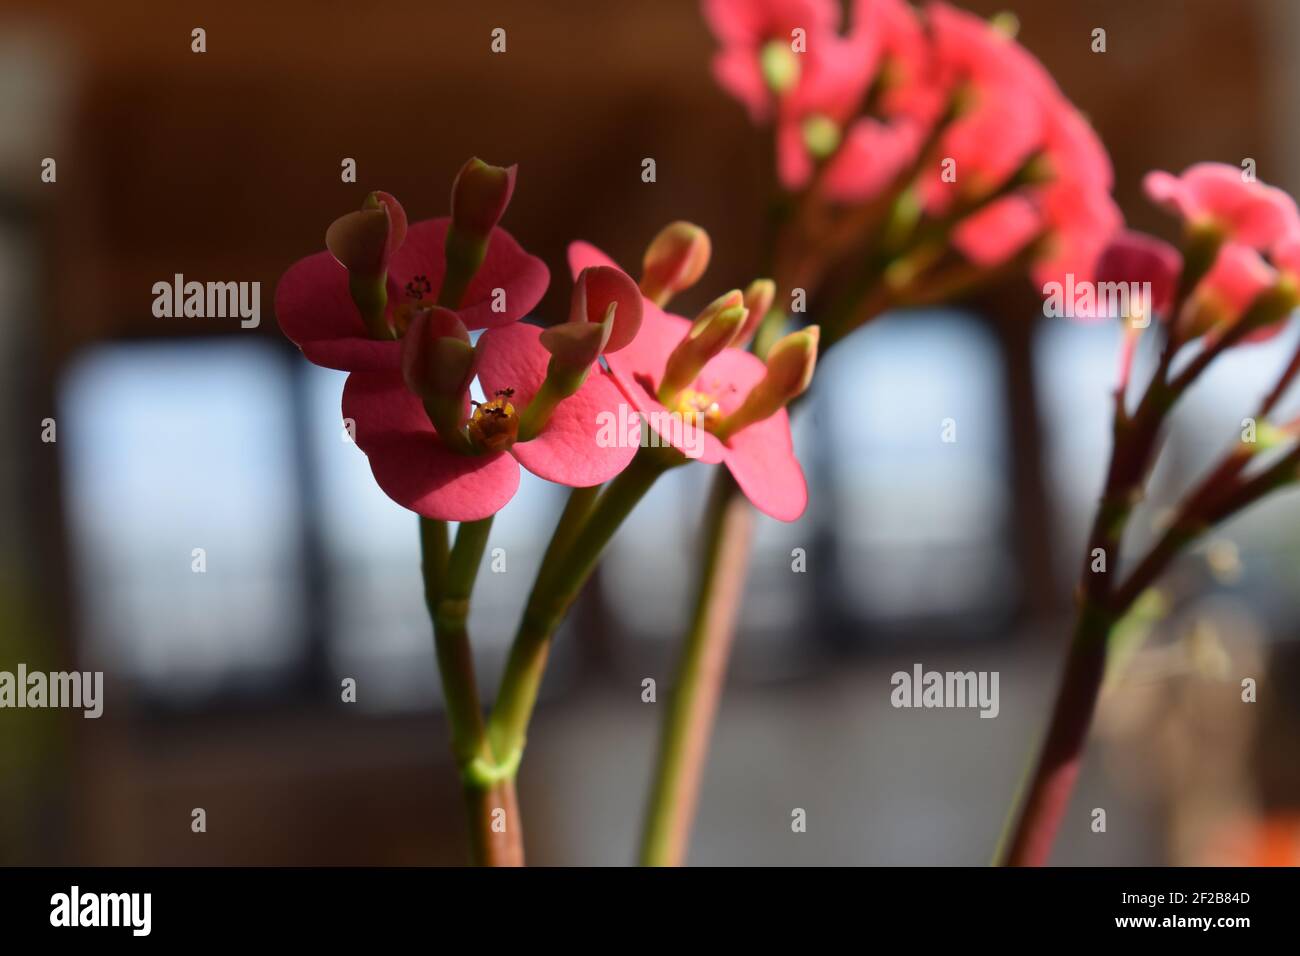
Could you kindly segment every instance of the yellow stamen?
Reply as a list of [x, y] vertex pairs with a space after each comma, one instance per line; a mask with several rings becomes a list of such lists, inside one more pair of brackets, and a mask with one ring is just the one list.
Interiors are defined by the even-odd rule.
[[519, 417], [512, 403], [505, 397], [499, 397], [477, 406], [467, 425], [470, 440], [477, 447], [487, 451], [494, 452], [506, 450], [516, 441], [519, 428]]

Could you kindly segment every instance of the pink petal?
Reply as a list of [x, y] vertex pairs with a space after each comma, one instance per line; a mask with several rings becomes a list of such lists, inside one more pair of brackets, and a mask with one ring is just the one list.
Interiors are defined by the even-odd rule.
[[787, 118], [782, 120], [777, 129], [776, 140], [778, 175], [782, 185], [786, 190], [795, 191], [802, 189], [811, 179], [813, 171], [813, 160], [806, 146], [803, 133], [802, 122], [796, 118]]
[[[713, 464], [720, 462], [723, 456], [723, 445], [714, 435], [706, 433], [701, 437], [697, 432], [703, 430], [692, 422], [682, 421], [679, 428], [676, 418], [669, 419], [670, 411], [658, 401], [655, 394], [669, 355], [690, 327], [691, 323], [682, 317], [667, 313], [647, 301], [640, 332], [630, 345], [618, 352], [605, 357], [615, 380], [627, 399], [638, 411], [647, 416], [652, 426], [657, 422], [674, 427], [656, 430], [663, 441], [686, 453], [703, 448], [699, 460]], [[701, 382], [721, 355], [710, 362], [700, 376]], [[731, 348], [723, 353], [749, 354]]]
[[793, 521], [802, 515], [808, 503], [807, 485], [801, 466], [795, 456], [787, 412], [783, 409], [770, 418], [745, 428], [730, 439], [725, 455], [725, 462], [743, 493], [758, 510], [778, 520]]
[[[618, 388], [597, 365], [577, 393], [560, 402], [546, 427], [532, 441], [516, 443], [510, 451], [522, 464], [539, 477], [576, 488], [600, 484], [622, 471], [635, 454], [638, 446], [622, 440], [603, 447], [599, 440], [605, 413], [620, 423], [619, 406], [626, 402]], [[478, 341], [478, 375], [485, 394], [491, 396], [501, 389], [514, 388], [512, 402], [521, 412], [543, 383], [550, 356], [538, 341], [542, 330], [535, 326], [519, 324], [485, 332]], [[623, 429], [615, 427], [616, 436], [623, 438]]]
[[418, 398], [407, 390], [398, 376], [375, 372], [357, 372], [348, 377], [343, 394], [343, 417], [355, 421], [357, 445], [366, 453], [377, 484], [395, 502], [426, 517], [438, 520], [467, 521], [480, 520], [498, 512], [515, 494], [519, 481], [519, 467], [507, 453], [472, 456], [452, 452], [439, 440]]
[[763, 79], [758, 57], [753, 49], [744, 47], [728, 47], [717, 52], [712, 59], [712, 69], [715, 80], [720, 87], [747, 108], [752, 122], [760, 124], [766, 121], [771, 111], [772, 94]]
[[[541, 260], [525, 252], [509, 233], [498, 227], [492, 232], [484, 262], [471, 282], [458, 311], [468, 329], [494, 328], [512, 323], [527, 315], [541, 299], [549, 283], [549, 271]], [[404, 287], [418, 275], [427, 278], [432, 286], [431, 298], [436, 299], [445, 269], [444, 246], [450, 219], [444, 217], [417, 223], [409, 228], [405, 243], [397, 250], [390, 264], [390, 301], [394, 304], [407, 298]], [[493, 312], [494, 291], [497, 287], [505, 291], [504, 312]]]
[[592, 244], [579, 240], [571, 243], [568, 248], [568, 256], [572, 277], [576, 278], [585, 267], [602, 266], [620, 268], [612, 259]]
[[952, 245], [968, 260], [981, 267], [994, 267], [1006, 262], [1043, 230], [1042, 215], [1032, 202], [1022, 195], [1012, 194], [995, 201], [958, 223], [952, 233]]
[[1151, 201], [1181, 216], [1188, 217], [1191, 213], [1186, 190], [1180, 178], [1161, 170], [1152, 170], [1145, 175], [1142, 182], [1143, 190]]
[[1034, 280], [1041, 285], [1051, 281], [1064, 281], [1066, 273], [1072, 273], [1076, 282], [1093, 279], [1099, 257], [1106, 246], [1123, 225], [1123, 217], [1109, 193], [1069, 181], [1057, 181], [1037, 189], [1039, 204], [1050, 231], [1048, 248], [1033, 269]]
[[1190, 221], [1209, 219], [1226, 230], [1230, 239], [1263, 251], [1300, 226], [1300, 213], [1291, 197], [1281, 190], [1257, 181], [1244, 181], [1241, 168], [1219, 163], [1198, 163], [1190, 167], [1178, 178], [1160, 170], [1148, 173], [1144, 180], [1144, 187], [1151, 200]]
[[921, 141], [921, 131], [919, 125], [904, 118], [887, 124], [865, 116], [851, 126], [840, 149], [828, 162], [822, 181], [822, 188], [829, 199], [846, 203], [865, 202], [875, 198], [908, 168], [916, 160]]
[[1276, 282], [1277, 274], [1254, 249], [1243, 243], [1229, 241], [1222, 246], [1212, 267], [1201, 281], [1198, 292], [1211, 296], [1227, 313], [1226, 320], [1234, 320], [1241, 316], [1259, 294]]
[[305, 356], [315, 364], [346, 371], [395, 370], [400, 367], [400, 344], [396, 341], [378, 341], [370, 338], [358, 311], [349, 294], [347, 271], [329, 252], [321, 252], [297, 261], [280, 279], [275, 291], [275, 311], [277, 320], [284, 334], [300, 348]]
[[1278, 241], [1270, 252], [1271, 259], [1278, 268], [1287, 272], [1294, 276], [1300, 276], [1300, 231], [1293, 231]]

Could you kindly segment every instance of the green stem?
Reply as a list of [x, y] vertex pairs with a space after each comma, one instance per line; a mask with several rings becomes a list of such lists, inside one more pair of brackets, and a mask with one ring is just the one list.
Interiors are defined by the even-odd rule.
[[712, 727], [724, 683], [731, 642], [743, 592], [744, 576], [727, 573], [735, 562], [743, 568], [752, 535], [753, 514], [728, 471], [720, 468], [715, 475], [703, 525], [704, 559], [699, 593], [664, 717], [655, 776], [643, 829], [641, 863], [650, 866], [678, 866], [684, 862]]
[[[462, 780], [470, 824], [471, 860], [477, 865], [503, 865], [522, 861], [521, 841], [512, 787], [508, 792], [483, 769], [496, 766], [488, 742], [477, 688], [467, 624], [471, 596], [493, 518], [460, 524], [454, 544], [449, 553], [447, 523], [420, 517], [420, 530], [425, 597], [434, 629], [435, 647], [451, 738], [452, 748]], [[493, 812], [500, 807], [509, 807], [506, 833], [493, 828]]]
[[664, 453], [669, 449], [642, 448], [627, 468], [609, 483], [593, 504], [570, 499], [570, 506], [588, 511], [580, 529], [574, 533], [575, 516], [566, 511], [557, 530], [557, 539], [572, 534], [571, 545], [553, 540], [532, 589], [503, 674], [501, 685], [487, 726], [492, 751], [506, 760], [515, 759], [523, 752], [528, 724], [535, 705], [553, 634], [595, 566], [604, 548], [625, 518], [664, 471], [678, 462]]

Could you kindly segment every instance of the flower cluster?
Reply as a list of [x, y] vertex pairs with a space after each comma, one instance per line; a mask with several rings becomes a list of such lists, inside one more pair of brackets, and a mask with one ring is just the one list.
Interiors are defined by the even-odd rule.
[[[576, 488], [598, 486], [625, 470], [641, 445], [639, 433], [630, 440], [601, 441], [601, 423], [627, 405], [646, 412], [645, 381], [659, 382], [663, 367], [649, 368], [648, 357], [682, 353], [671, 366], [675, 386], [662, 386], [659, 397], [686, 415], [685, 427], [707, 429], [706, 463], [726, 462], [759, 509], [788, 521], [803, 513], [807, 497], [802, 471], [793, 454], [785, 405], [807, 387], [816, 358], [816, 331], [798, 333], [766, 363], [734, 347], [747, 339], [772, 297], [771, 283], [756, 282], [761, 303], [733, 292], [693, 326], [660, 308], [673, 294], [695, 283], [707, 265], [711, 251], [707, 234], [691, 224], [673, 223], [649, 245], [640, 284], [602, 256], [576, 251], [574, 280], [568, 321], [545, 328], [521, 322], [539, 302], [549, 283], [548, 269], [498, 225], [513, 193], [517, 172], [470, 159], [452, 186], [452, 216], [408, 225], [403, 206], [388, 193], [371, 192], [360, 210], [337, 219], [326, 231], [326, 249], [289, 268], [276, 289], [276, 313], [282, 329], [313, 363], [349, 372], [343, 392], [343, 414], [379, 485], [395, 502], [432, 520], [475, 521], [494, 515], [516, 494], [522, 466], [543, 479]], [[485, 401], [470, 398], [476, 378]]]
[[[1170, 290], [1156, 298], [1156, 311], [1172, 323], [1171, 333], [1177, 342], [1187, 342], [1203, 336], [1214, 341], [1253, 342], [1271, 338], [1281, 330], [1296, 301], [1296, 285], [1300, 270], [1300, 216], [1295, 201], [1283, 191], [1257, 181], [1250, 171], [1218, 163], [1198, 163], [1177, 176], [1159, 170], [1148, 174], [1143, 184], [1149, 198], [1181, 219], [1187, 262], [1169, 246], [1151, 237], [1130, 233], [1120, 238], [1108, 255], [1108, 273], [1117, 280], [1152, 281], [1153, 288]], [[1184, 292], [1182, 303], [1173, 303], [1171, 291], [1180, 284]]]
[[1020, 257], [1033, 266], [1035, 278], [1043, 284], [1068, 274], [1088, 280], [1104, 246], [1123, 222], [1110, 196], [1113, 172], [1102, 144], [1040, 63], [1013, 39], [1014, 21], [1004, 18], [989, 22], [940, 2], [930, 3], [919, 13], [903, 0], [853, 0], [848, 28], [842, 32], [836, 0], [704, 0], [704, 14], [721, 45], [713, 63], [718, 82], [746, 105], [754, 121], [774, 125], [777, 173], [786, 189], [829, 207], [866, 206], [902, 197], [909, 230], [925, 220], [943, 229], [952, 249], [975, 268], [994, 269]]

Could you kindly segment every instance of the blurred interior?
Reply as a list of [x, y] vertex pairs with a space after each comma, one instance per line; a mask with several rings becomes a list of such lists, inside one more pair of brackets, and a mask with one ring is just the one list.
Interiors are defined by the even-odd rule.
[[[0, 668], [104, 670], [107, 704], [99, 721], [72, 711], [0, 711], [0, 862], [103, 864], [454, 864], [465, 858], [462, 817], [420, 590], [415, 519], [376, 490], [362, 455], [339, 439], [340, 374], [310, 366], [280, 334], [270, 310], [276, 277], [297, 258], [319, 250], [325, 226], [374, 187], [394, 192], [415, 220], [444, 214], [452, 175], [469, 154], [521, 166], [506, 227], [553, 270], [541, 316], [556, 317], [568, 293], [563, 249], [583, 237], [629, 265], [663, 222], [687, 217], [712, 233], [715, 262], [687, 308], [753, 277], [762, 218], [760, 138], [709, 77], [711, 42], [693, 2], [433, 4], [400, 0], [362, 7], [336, 0], [209, 6], [3, 0], [0, 4], [0, 417], [13, 449], [0, 462]], [[1043, 319], [1034, 290], [1022, 282], [958, 309], [889, 314], [830, 353], [795, 431], [814, 492], [810, 512], [794, 526], [762, 520], [739, 639], [705, 782], [691, 859], [696, 864], [984, 864], [1049, 704], [1071, 613], [1071, 587], [1105, 461], [1117, 329]], [[1251, 511], [1180, 562], [1164, 584], [1173, 609], [1106, 695], [1056, 863], [1300, 862], [1300, 692], [1300, 499], [1288, 492]], [[984, 14], [1014, 8], [1025, 42], [1093, 121], [1115, 160], [1118, 199], [1133, 225], [1170, 236], [1170, 224], [1139, 195], [1144, 170], [1255, 158], [1260, 178], [1297, 192], [1300, 8], [1286, 0], [1089, 0], [962, 3]], [[559, 639], [519, 782], [532, 863], [631, 863], [660, 712], [641, 700], [641, 679], [655, 676], [663, 695], [688, 608], [693, 537], [709, 475], [698, 465], [669, 476], [629, 521]], [[1297, 329], [1223, 361], [1179, 410], [1145, 523], [1234, 437], [1263, 380], [1297, 343]], [[507, 572], [481, 574], [471, 626], [488, 696], [562, 497], [535, 479], [497, 520], [490, 546], [505, 548]], [[1001, 715], [891, 709], [889, 674], [919, 661], [927, 668], [1001, 671]], [[173, 277], [261, 282], [263, 322], [154, 318], [151, 287]], [[1259, 679], [1259, 704], [1239, 704], [1240, 676]], [[1108, 808], [1108, 833], [1088, 831], [1090, 807]], [[958, 416], [957, 443], [937, 441], [941, 420]], [[790, 833], [790, 808], [808, 809], [808, 832]], [[808, 549], [809, 573], [790, 573], [793, 547]], [[57, 184], [40, 182], [42, 158], [57, 157]], [[640, 182], [641, 158], [657, 159], [657, 183]], [[507, 29], [507, 53], [490, 53], [489, 32]], [[342, 678], [357, 679], [357, 704], [340, 702]], [[1095, 26], [1107, 29], [1109, 53], [1090, 52]], [[358, 183], [339, 181], [344, 157], [357, 160]], [[207, 53], [190, 52], [192, 28], [207, 30]], [[194, 807], [207, 810], [207, 833], [190, 832]], [[202, 547], [208, 571], [191, 573], [192, 549]], [[57, 442], [42, 442], [43, 419], [57, 420]]]

